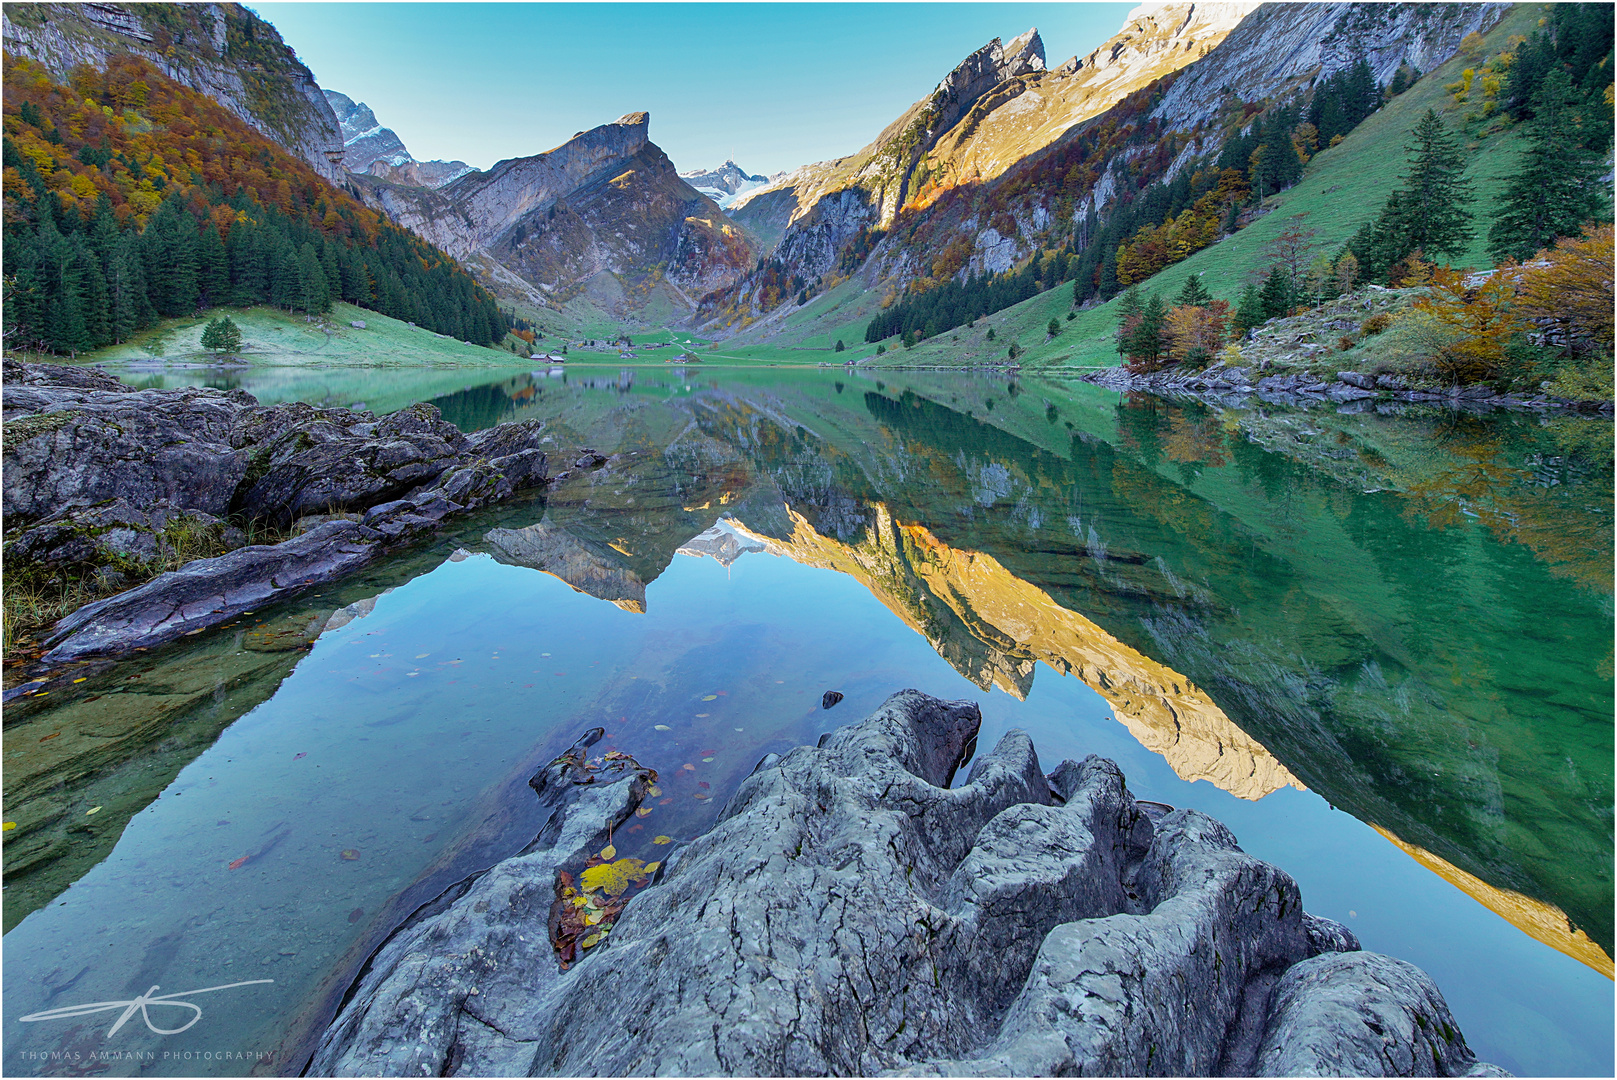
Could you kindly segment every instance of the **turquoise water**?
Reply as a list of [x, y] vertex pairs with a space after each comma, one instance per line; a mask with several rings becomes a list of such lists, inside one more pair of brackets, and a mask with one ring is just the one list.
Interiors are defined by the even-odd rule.
[[[544, 418], [560, 444], [624, 453], [624, 466], [471, 522], [361, 578], [86, 682], [78, 698], [7, 715], [7, 809], [7, 898], [32, 910], [5, 935], [4, 1070], [13, 1075], [295, 1073], [364, 956], [412, 908], [468, 872], [521, 848], [537, 827], [525, 778], [590, 725], [661, 773], [665, 800], [615, 839], [621, 852], [655, 859], [655, 838], [699, 833], [757, 759], [859, 718], [903, 686], [982, 703], [986, 746], [1012, 725], [1031, 732], [1045, 766], [1093, 752], [1117, 759], [1137, 796], [1206, 810], [1299, 881], [1307, 909], [1349, 924], [1366, 944], [1429, 970], [1479, 1055], [1522, 1074], [1610, 1074], [1613, 1064], [1611, 979], [1534, 937], [1393, 845], [1371, 823], [1495, 888], [1569, 920], [1610, 955], [1612, 842], [1610, 423], [1362, 414], [1224, 414], [1028, 380], [778, 371], [577, 370], [561, 378], [518, 374], [437, 399], [447, 416], [469, 429], [521, 415]], [[1132, 733], [1153, 715], [1114, 686], [1176, 672], [1272, 773], [1266, 780], [1198, 779], [1194, 745], [1150, 749]], [[182, 1034], [154, 1034], [138, 1014], [111, 1036], [118, 1012], [21, 1022], [42, 1010], [251, 981], [192, 999], [204, 1016]], [[124, 737], [161, 700], [181, 745], [154, 731], [97, 758], [92, 747]], [[9, 864], [13, 845], [56, 828], [62, 840], [19, 871]], [[188, 1010], [151, 1006], [155, 1027], [179, 1027]], [[1024, 604], [1019, 622], [994, 606], [1007, 597]], [[818, 706], [828, 688], [847, 696], [830, 712]], [[74, 757], [43, 759], [73, 739]]]

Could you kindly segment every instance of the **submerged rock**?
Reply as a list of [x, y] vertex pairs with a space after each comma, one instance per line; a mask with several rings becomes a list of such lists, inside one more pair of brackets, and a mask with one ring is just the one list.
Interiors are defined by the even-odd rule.
[[581, 753], [562, 757], [533, 782], [554, 813], [535, 844], [422, 909], [375, 954], [306, 1070], [317, 1075], [1051, 1075], [1388, 1073], [1450, 1076], [1479, 1068], [1432, 981], [1412, 966], [1373, 954], [1324, 951], [1357, 945], [1342, 927], [1304, 915], [1296, 883], [1282, 871], [1242, 852], [1225, 826], [1201, 813], [1136, 802], [1115, 763], [1093, 756], [1043, 774], [1028, 736], [1012, 730], [959, 787], [948, 786], [973, 751], [981, 716], [976, 706], [903, 690], [865, 720], [781, 756], [767, 755], [730, 800], [713, 829], [673, 854], [597, 945], [563, 972], [548, 942], [547, 919], [563, 888], [558, 871], [583, 859], [647, 797], [642, 772], [584, 786]]

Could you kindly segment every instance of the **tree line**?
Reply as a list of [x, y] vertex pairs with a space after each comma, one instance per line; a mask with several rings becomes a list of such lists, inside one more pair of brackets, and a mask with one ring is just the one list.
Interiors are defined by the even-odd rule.
[[68, 85], [55, 84], [38, 65], [20, 59], [6, 65], [4, 119], [4, 309], [7, 344], [71, 354], [127, 340], [134, 331], [212, 306], [266, 304], [316, 314], [338, 299], [480, 345], [503, 339], [509, 324], [492, 297], [446, 255], [330, 186], [303, 162], [265, 138], [205, 96], [175, 84], [138, 57], [115, 57], [104, 72], [79, 67]]

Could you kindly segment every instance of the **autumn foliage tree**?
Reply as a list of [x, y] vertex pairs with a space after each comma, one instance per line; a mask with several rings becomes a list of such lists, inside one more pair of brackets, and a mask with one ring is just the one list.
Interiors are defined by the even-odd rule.
[[364, 207], [210, 98], [179, 85], [139, 58], [118, 55], [101, 72], [81, 65], [63, 85], [30, 60], [7, 58], [3, 113], [5, 330], [8, 343], [59, 353], [78, 352], [125, 340], [136, 329], [212, 306], [262, 304], [317, 313], [340, 299], [479, 344], [502, 339], [507, 321], [492, 297], [442, 252]]
[[1415, 303], [1414, 308], [1427, 314], [1449, 332], [1450, 338], [1430, 360], [1437, 374], [1447, 382], [1458, 384], [1488, 380], [1498, 375], [1509, 342], [1524, 329], [1524, 316], [1517, 303], [1515, 267], [1506, 265], [1479, 282], [1470, 285], [1465, 274], [1445, 267], [1433, 269], [1430, 283], [1432, 292]]
[[1599, 351], [1610, 357], [1614, 348], [1614, 225], [1608, 223], [1590, 228], [1580, 238], [1561, 238], [1552, 250], [1540, 252], [1521, 273], [1520, 315], [1533, 321], [1554, 342], [1573, 352]]
[[1163, 335], [1166, 339], [1169, 359], [1174, 363], [1197, 368], [1206, 366], [1222, 347], [1227, 339], [1230, 305], [1225, 300], [1212, 300], [1205, 306], [1180, 305], [1169, 310], [1164, 320]]

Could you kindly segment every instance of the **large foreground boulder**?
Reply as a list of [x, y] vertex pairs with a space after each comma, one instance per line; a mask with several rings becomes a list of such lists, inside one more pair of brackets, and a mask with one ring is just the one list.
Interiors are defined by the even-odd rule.
[[1296, 883], [1282, 871], [1242, 852], [1227, 828], [1203, 814], [1136, 802], [1114, 763], [1092, 756], [1044, 775], [1027, 735], [1013, 730], [952, 789], [955, 770], [971, 758], [981, 717], [976, 706], [904, 690], [864, 721], [758, 765], [707, 833], [671, 855], [592, 947], [578, 953], [557, 929], [579, 867], [643, 801], [655, 776], [619, 761], [621, 780], [593, 770], [578, 747], [533, 780], [553, 814], [530, 850], [455, 888], [408, 921], [373, 957], [307, 1070], [320, 1075], [1232, 1075], [1457, 1075], [1479, 1068], [1432, 981], [1410, 965], [1357, 950], [1349, 931], [1303, 912]]

